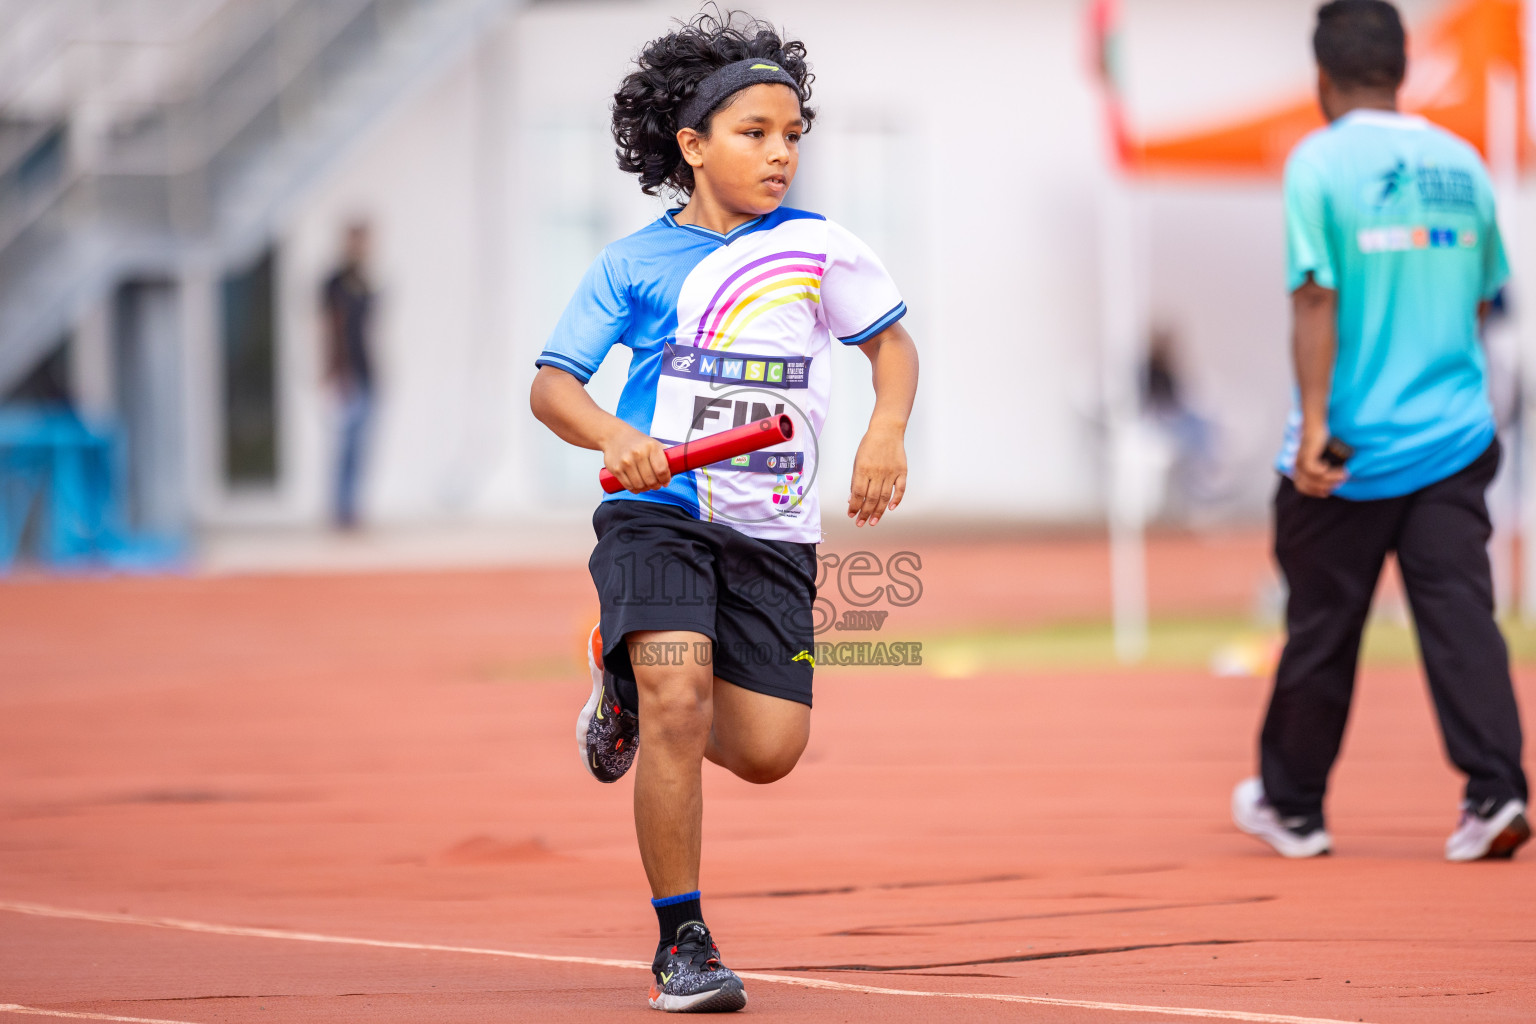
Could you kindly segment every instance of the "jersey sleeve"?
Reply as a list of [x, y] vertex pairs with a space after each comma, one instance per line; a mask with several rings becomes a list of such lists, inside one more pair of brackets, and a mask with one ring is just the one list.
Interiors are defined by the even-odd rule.
[[859, 344], [869, 340], [902, 318], [908, 311], [894, 282], [879, 259], [866, 244], [838, 225], [828, 222], [827, 263], [821, 286], [821, 307], [822, 315], [831, 333], [846, 345]]
[[1487, 197], [1484, 224], [1483, 263], [1479, 294], [1480, 300], [1491, 301], [1510, 278], [1510, 269], [1499, 226], [1491, 183], [1485, 180], [1481, 183]]
[[570, 373], [584, 384], [591, 378], [612, 346], [623, 338], [630, 318], [630, 307], [627, 283], [606, 250], [589, 268], [557, 324], [544, 349], [535, 361], [536, 366], [552, 366]]
[[1325, 184], [1319, 170], [1309, 160], [1293, 158], [1286, 166], [1284, 182], [1285, 217], [1286, 221], [1288, 291], [1295, 291], [1307, 282], [1309, 275], [1320, 287], [1337, 290], [1337, 254], [1331, 251], [1327, 221], [1328, 205]]

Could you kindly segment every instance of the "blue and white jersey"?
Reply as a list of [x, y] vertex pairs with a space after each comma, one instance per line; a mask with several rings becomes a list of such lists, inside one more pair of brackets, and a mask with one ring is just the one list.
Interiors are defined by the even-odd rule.
[[849, 345], [865, 342], [899, 320], [907, 310], [894, 283], [874, 253], [850, 233], [817, 214], [782, 207], [724, 234], [675, 221], [672, 211], [637, 232], [608, 246], [591, 266], [535, 364], [560, 368], [586, 383], [615, 343], [633, 350], [629, 374], [615, 415], [669, 447], [771, 415], [788, 414], [794, 422], [795, 438], [762, 451], [675, 476], [667, 487], [636, 495], [624, 491], [604, 499], [664, 501], [756, 537], [816, 544], [822, 537], [816, 488], [817, 448], [830, 394], [832, 338]]

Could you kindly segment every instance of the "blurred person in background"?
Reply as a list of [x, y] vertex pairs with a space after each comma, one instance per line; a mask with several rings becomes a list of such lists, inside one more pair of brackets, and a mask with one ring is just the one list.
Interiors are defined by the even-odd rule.
[[333, 521], [339, 529], [354, 529], [358, 524], [358, 495], [369, 425], [372, 418], [375, 392], [372, 347], [372, 320], [375, 295], [367, 274], [371, 235], [368, 223], [356, 220], [345, 228], [342, 263], [325, 281], [322, 296], [326, 342], [326, 379], [336, 391], [340, 412], [340, 429], [333, 497]]
[[1478, 318], [1508, 277], [1489, 176], [1472, 146], [1419, 118], [1398, 113], [1396, 98], [1406, 70], [1405, 34], [1396, 8], [1382, 0], [1336, 0], [1320, 8], [1314, 37], [1320, 104], [1330, 125], [1305, 138], [1290, 156], [1285, 175], [1289, 286], [1293, 304], [1293, 355], [1299, 393], [1276, 468], [1283, 474], [1275, 500], [1275, 554], [1288, 585], [1287, 637], [1260, 741], [1260, 776], [1238, 784], [1231, 803], [1235, 823], [1290, 858], [1329, 852], [1323, 801], [1349, 713], [1363, 628], [1386, 554], [1396, 551], [1447, 753], [1467, 778], [1462, 815], [1444, 850], [1453, 862], [1509, 856], [1530, 837], [1520, 726], [1504, 640], [1495, 621], [1488, 544], [1491, 528], [1485, 494], [1501, 459], [1478, 334]]
[[1175, 334], [1167, 328], [1159, 328], [1152, 331], [1141, 373], [1141, 412], [1149, 427], [1166, 443], [1167, 459], [1164, 513], [1180, 520], [1197, 520], [1208, 514], [1218, 498], [1216, 476], [1219, 468], [1215, 459], [1215, 424], [1200, 412], [1189, 399], [1185, 369]]

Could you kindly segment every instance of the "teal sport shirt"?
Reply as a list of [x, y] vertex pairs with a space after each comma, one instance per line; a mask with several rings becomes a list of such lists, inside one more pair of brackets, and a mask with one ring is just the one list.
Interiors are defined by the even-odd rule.
[[[1291, 154], [1284, 174], [1289, 288], [1293, 292], [1310, 278], [1338, 295], [1338, 342], [1328, 414], [1330, 431], [1355, 449], [1337, 496], [1355, 501], [1407, 495], [1466, 468], [1493, 441], [1495, 430], [1476, 315], [1478, 302], [1494, 297], [1509, 273], [1497, 225], [1491, 182], [1476, 150], [1460, 139], [1418, 117], [1383, 111], [1356, 110], [1304, 139]], [[1288, 476], [1294, 468], [1302, 418], [1294, 406], [1276, 467]]]

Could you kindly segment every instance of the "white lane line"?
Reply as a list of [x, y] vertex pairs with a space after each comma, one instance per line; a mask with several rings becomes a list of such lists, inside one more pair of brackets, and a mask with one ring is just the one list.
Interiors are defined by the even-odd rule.
[[1253, 1024], [1357, 1024], [1343, 1020], [1240, 1011], [1175, 1007], [991, 993], [928, 991], [896, 989], [750, 972], [736, 972], [741, 978], [816, 988], [879, 995], [977, 1000], [1109, 1011], [1249, 1022]]
[[75, 1012], [52, 1010], [15, 1004], [0, 1004], [0, 1013], [7, 1013], [57, 1017], [77, 1019], [128, 1022], [132, 1024], [193, 1024], [191, 1022], [121, 1016], [84, 1012]]
[[338, 936], [289, 930], [223, 925], [189, 920], [86, 911], [31, 903], [0, 901], [0, 911], [8, 911], [34, 916], [143, 926], [219, 935], [408, 950], [442, 952], [503, 957], [545, 962], [557, 962], [597, 966], [649, 970], [650, 964], [624, 960], [531, 953], [497, 949]]
[[[0, 911], [50, 918], [133, 925], [219, 935], [393, 949], [453, 953], [650, 971], [650, 964], [624, 960], [521, 952], [501, 949], [339, 936], [291, 930], [224, 925], [180, 919], [97, 912], [23, 902], [0, 901]], [[1246, 1022], [1250, 1024], [1357, 1024], [1335, 1019], [1228, 1010], [1188, 1008], [993, 993], [908, 990], [754, 972], [736, 972], [744, 979], [816, 989], [888, 996], [973, 1000]], [[108, 1020], [138, 1020], [134, 1018], [102, 1017]], [[158, 1024], [187, 1024], [183, 1022], [154, 1022]]]

